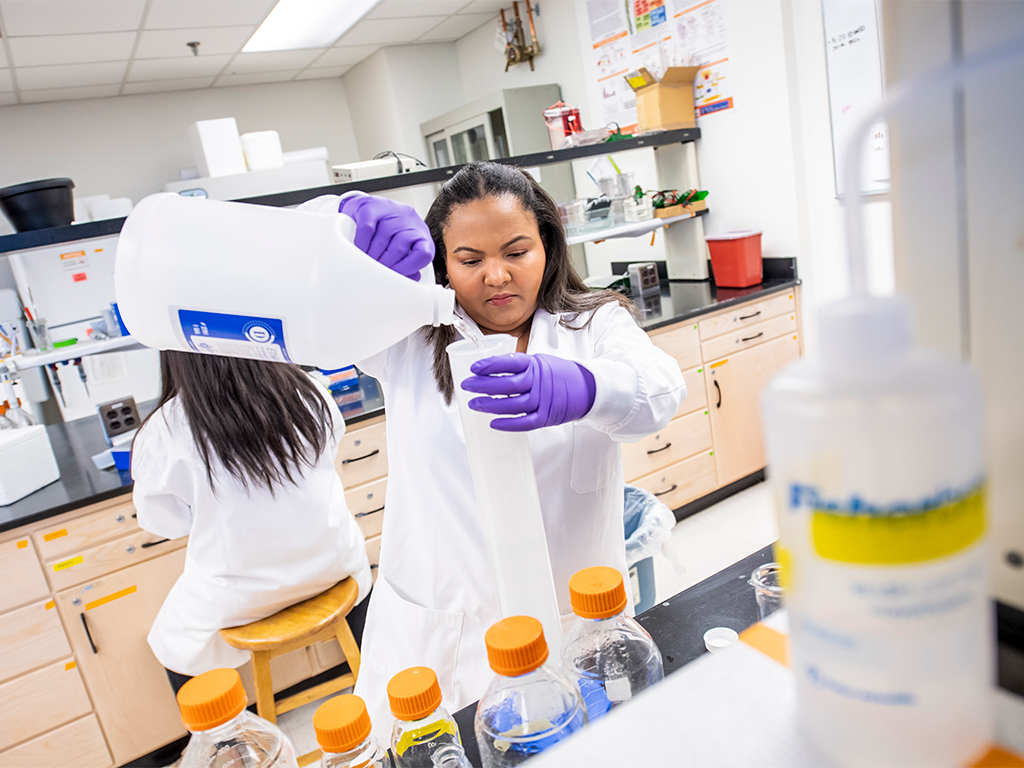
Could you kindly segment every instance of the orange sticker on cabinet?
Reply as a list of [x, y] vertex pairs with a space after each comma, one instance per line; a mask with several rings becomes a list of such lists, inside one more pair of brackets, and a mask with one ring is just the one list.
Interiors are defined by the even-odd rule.
[[714, 363], [710, 365], [710, 368], [714, 369], [728, 362], [728, 358], [727, 358], [715, 363]]
[[48, 542], [68, 535], [67, 529], [61, 529], [43, 535], [44, 542]]
[[55, 607], [55, 601], [53, 600], [49, 600], [45, 605], [45, 610], [49, 610]]
[[18, 549], [22, 549], [27, 548], [28, 544], [28, 540], [17, 541], [16, 548]]
[[65, 671], [67, 671], [75, 669], [77, 665], [75, 661], [70, 661], [65, 664]]
[[138, 587], [132, 586], [111, 594], [104, 597], [85, 604], [85, 609], [87, 611], [136, 592]]
[[84, 557], [81, 555], [55, 564], [52, 566], [55, 573], [82, 563], [84, 562]]

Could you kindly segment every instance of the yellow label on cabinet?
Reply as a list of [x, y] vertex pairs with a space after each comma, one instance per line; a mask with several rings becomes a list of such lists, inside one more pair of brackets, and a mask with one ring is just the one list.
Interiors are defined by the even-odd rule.
[[28, 544], [28, 540], [17, 541], [16, 548], [18, 549], [22, 549], [27, 548]]
[[86, 611], [90, 610], [131, 594], [137, 592], [137, 586], [132, 586], [124, 589], [88, 603], [86, 603], [85, 608]]
[[53, 569], [56, 573], [84, 562], [84, 557], [80, 555], [76, 557], [54, 564]]
[[44, 542], [48, 542], [68, 535], [67, 529], [61, 529], [43, 535]]
[[979, 539], [985, 531], [985, 490], [979, 490], [936, 507], [909, 510], [904, 513], [879, 515], [854, 515], [819, 509], [814, 510], [811, 525], [812, 541], [816, 552], [823, 558], [843, 562], [870, 565], [899, 565], [929, 561], [954, 554], [968, 547]]
[[65, 671], [67, 671], [75, 669], [77, 665], [75, 661], [70, 661], [65, 664]]

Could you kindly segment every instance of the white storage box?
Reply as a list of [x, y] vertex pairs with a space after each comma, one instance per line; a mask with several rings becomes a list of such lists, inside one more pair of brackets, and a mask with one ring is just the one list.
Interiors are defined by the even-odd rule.
[[45, 426], [38, 425], [14, 430], [0, 430], [0, 506], [8, 505], [59, 479], [60, 475]]
[[200, 177], [214, 177], [245, 173], [247, 168], [236, 121], [234, 117], [211, 120], [204, 120], [195, 123], [188, 129], [193, 152]]
[[240, 138], [247, 167], [249, 171], [255, 171], [281, 167], [285, 165], [280, 139], [277, 131], [261, 131], [242, 134]]

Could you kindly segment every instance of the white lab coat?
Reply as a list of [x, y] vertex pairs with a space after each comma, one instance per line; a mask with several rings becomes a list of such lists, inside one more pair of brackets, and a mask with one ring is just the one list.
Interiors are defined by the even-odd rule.
[[193, 676], [218, 667], [237, 667], [249, 660], [249, 653], [229, 647], [221, 638], [218, 630], [259, 620], [325, 590], [352, 575], [359, 585], [359, 601], [370, 591], [371, 575], [363, 535], [346, 505], [343, 488], [333, 464], [345, 423], [325, 387], [317, 385], [334, 419], [327, 447], [312, 467], [305, 467], [298, 483], [276, 486], [274, 495], [262, 488], [247, 490], [215, 462], [216, 493], [211, 488], [180, 402], [175, 397], [156, 412], [136, 436], [133, 448], [133, 499], [141, 528], [170, 539], [189, 536], [184, 571], [170, 591], [147, 637], [155, 656], [167, 669]]
[[[474, 496], [464, 436], [456, 402], [446, 405], [431, 373], [433, 350], [426, 345], [422, 330], [358, 366], [382, 382], [386, 399], [389, 474], [378, 578], [370, 601], [362, 649], [362, 665], [355, 692], [365, 699], [377, 737], [387, 740], [392, 720], [387, 704], [386, 685], [391, 676], [410, 666], [425, 665], [437, 672], [446, 706], [452, 712], [480, 698], [492, 676], [486, 658], [484, 632], [501, 617]], [[581, 362], [595, 375], [596, 401], [584, 420], [528, 433], [559, 604], [564, 625], [572, 622], [567, 580], [579, 569], [600, 564], [619, 569], [628, 585], [623, 526], [623, 473], [620, 442], [635, 441], [666, 426], [685, 397], [685, 385], [677, 361], [653, 345], [624, 308], [611, 303], [597, 310], [589, 327], [574, 331], [558, 324], [559, 317], [538, 309], [532, 324], [528, 352], [553, 354]]]

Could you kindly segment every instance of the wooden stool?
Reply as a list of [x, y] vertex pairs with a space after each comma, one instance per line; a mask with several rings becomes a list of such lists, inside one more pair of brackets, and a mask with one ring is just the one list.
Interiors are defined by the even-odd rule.
[[[222, 637], [231, 646], [251, 653], [255, 685], [257, 711], [260, 717], [275, 723], [277, 716], [316, 700], [354, 685], [358, 676], [360, 664], [360, 652], [350, 628], [345, 618], [354, 606], [358, 596], [358, 587], [354, 579], [348, 578], [324, 592], [266, 618], [246, 625], [221, 630]], [[350, 672], [275, 703], [270, 668], [271, 659], [309, 645], [332, 639], [337, 640], [350, 668]], [[320, 757], [320, 750], [299, 757], [299, 766], [307, 765]]]

